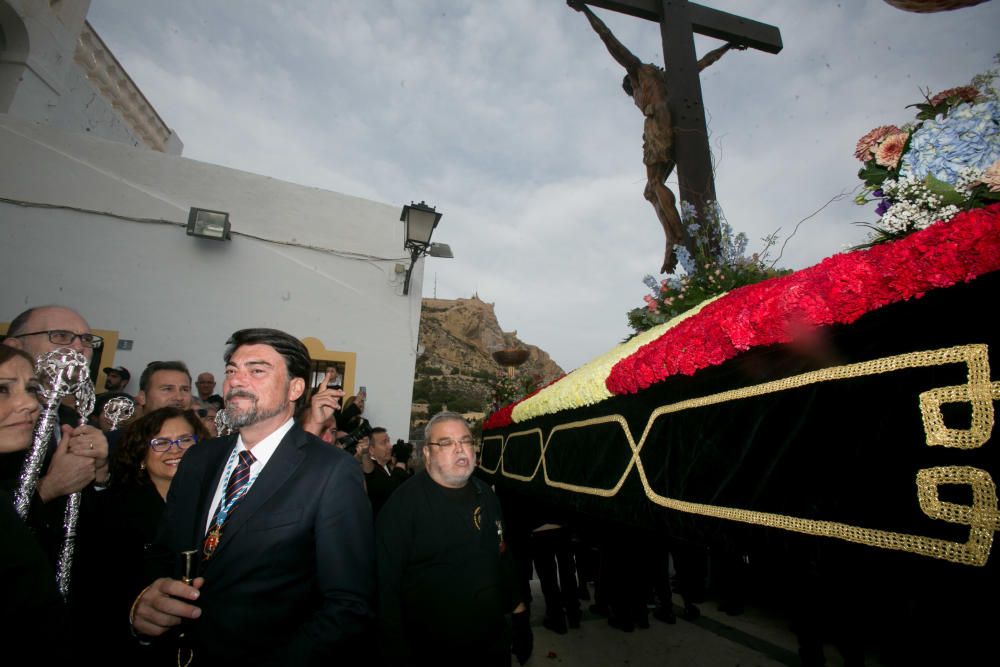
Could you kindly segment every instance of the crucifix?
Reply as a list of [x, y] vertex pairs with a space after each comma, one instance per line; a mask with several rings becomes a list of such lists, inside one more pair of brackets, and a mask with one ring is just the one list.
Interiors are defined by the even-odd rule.
[[[654, 208], [667, 236], [662, 273], [670, 272], [676, 267], [675, 244], [683, 244], [694, 254], [691, 239], [681, 223], [674, 195], [664, 183], [676, 165], [678, 172], [680, 199], [693, 205], [701, 222], [711, 220], [705, 206], [716, 199], [710, 151], [700, 84], [699, 71], [720, 59], [728, 50], [752, 48], [776, 54], [783, 48], [779, 30], [775, 27], [682, 0], [566, 0], [570, 7], [584, 14], [611, 54], [627, 71], [623, 86], [645, 116], [643, 140], [643, 161], [648, 171], [644, 195]], [[665, 68], [643, 63], [622, 45], [587, 5], [591, 5], [658, 22], [661, 28]], [[725, 40], [726, 44], [697, 59], [694, 41], [694, 33]], [[711, 254], [718, 254], [718, 228], [710, 231]]]

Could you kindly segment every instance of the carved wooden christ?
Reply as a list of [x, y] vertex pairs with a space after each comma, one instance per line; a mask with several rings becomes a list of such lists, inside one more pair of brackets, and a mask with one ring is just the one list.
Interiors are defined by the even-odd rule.
[[[648, 174], [643, 196], [652, 204], [665, 233], [666, 245], [661, 273], [671, 272], [676, 266], [675, 244], [682, 244], [694, 255], [695, 249], [680, 221], [675, 197], [664, 182], [677, 166], [681, 200], [693, 204], [704, 222], [710, 219], [705, 213], [705, 204], [716, 199], [709, 146], [698, 72], [720, 59], [728, 50], [752, 48], [776, 54], [782, 47], [778, 28], [680, 0], [566, 0], [570, 7], [583, 13], [610, 53], [627, 71], [622, 85], [645, 117], [643, 137], [643, 160]], [[642, 62], [624, 46], [589, 8], [588, 4], [659, 22], [661, 27], [666, 68]], [[726, 40], [726, 44], [696, 60], [694, 44], [694, 33]], [[711, 253], [718, 254], [718, 228], [710, 231]]]

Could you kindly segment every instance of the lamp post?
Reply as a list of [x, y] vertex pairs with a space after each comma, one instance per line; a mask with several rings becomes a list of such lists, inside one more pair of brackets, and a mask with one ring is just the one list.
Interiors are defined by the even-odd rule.
[[[400, 220], [405, 223], [405, 238], [404, 247], [410, 251], [410, 264], [406, 272], [403, 290], [403, 295], [408, 295], [409, 285], [413, 268], [417, 260], [431, 251], [432, 245], [445, 245], [443, 244], [431, 244], [430, 238], [442, 215], [423, 201], [418, 204], [412, 203], [403, 207]], [[450, 256], [450, 247], [448, 251]]]

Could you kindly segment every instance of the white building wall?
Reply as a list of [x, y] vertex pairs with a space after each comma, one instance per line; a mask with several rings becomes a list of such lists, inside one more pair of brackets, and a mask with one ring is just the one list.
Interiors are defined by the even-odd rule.
[[83, 132], [102, 139], [121, 142], [134, 147], [144, 147], [143, 141], [122, 117], [120, 113], [97, 91], [78, 68], [73, 68], [68, 72], [59, 104], [54, 113], [51, 125], [72, 132]]
[[180, 155], [183, 143], [165, 123], [90, 25], [84, 22], [90, 0], [64, 0], [54, 3], [43, 0], [0, 0], [0, 26], [4, 38], [0, 44], [0, 112], [74, 132], [83, 132], [109, 140]]
[[[149, 361], [179, 358], [195, 373], [211, 370], [221, 382], [224, 341], [236, 329], [254, 326], [278, 327], [300, 338], [318, 337], [328, 349], [357, 353], [356, 384], [368, 387], [367, 415], [374, 425], [384, 425], [394, 439], [407, 434], [421, 302], [422, 262], [414, 269], [409, 296], [402, 296], [403, 275], [396, 270], [397, 263], [405, 264], [400, 206], [381, 204], [172, 156], [41, 127], [0, 114], [0, 197], [10, 201], [0, 201], [0, 261], [4, 274], [0, 305], [0, 321], [8, 321], [25, 308], [53, 303], [75, 306], [96, 329], [118, 330], [120, 338], [134, 340], [133, 349], [115, 351], [113, 365], [124, 365], [133, 373], [133, 393], [141, 370]], [[226, 243], [188, 237], [182, 227], [191, 205], [230, 212], [235, 237]], [[316, 246], [367, 257], [359, 259], [239, 236], [239, 232], [290, 243]], [[176, 222], [172, 225], [124, 220], [109, 215]], [[68, 208], [40, 208], [39, 202]]]
[[0, 82], [0, 99], [8, 103], [0, 111], [43, 123], [51, 122], [61, 96], [68, 71], [74, 67], [73, 56], [89, 5], [89, 0], [67, 0], [53, 5], [43, 0], [0, 0], [0, 17], [6, 35], [12, 35], [15, 41], [0, 58], [5, 64], [6, 74]]

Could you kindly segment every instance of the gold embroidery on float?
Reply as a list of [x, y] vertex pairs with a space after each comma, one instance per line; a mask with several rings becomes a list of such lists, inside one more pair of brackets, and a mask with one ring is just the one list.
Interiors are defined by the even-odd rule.
[[[537, 474], [540, 465], [544, 455], [543, 435], [540, 428], [535, 428], [529, 430], [512, 433], [505, 438], [501, 453], [500, 464], [502, 474], [507, 477], [527, 482], [531, 481]], [[508, 471], [505, 466], [504, 453], [511, 439], [522, 438], [531, 435], [536, 435], [539, 450], [538, 459], [531, 474], [527, 476], [521, 475]]]
[[[965, 384], [928, 390], [919, 394], [919, 404], [927, 445], [969, 449], [980, 447], [990, 439], [994, 423], [993, 401], [1000, 400], [1000, 382], [991, 382], [987, 345], [974, 344], [904, 354], [815, 371], [778, 380], [661, 406], [651, 413], [640, 438], [635, 440], [624, 417], [616, 414], [558, 425], [544, 439], [540, 428], [513, 433], [504, 438], [497, 467], [505, 477], [530, 483], [537, 475], [539, 464], [529, 477], [512, 473], [503, 466], [505, 453], [510, 440], [537, 433], [544, 481], [548, 486], [607, 498], [616, 495], [634, 466], [649, 500], [668, 509], [806, 534], [829, 537], [890, 550], [898, 550], [963, 564], [981, 566], [988, 561], [994, 534], [1000, 527], [996, 486], [988, 471], [966, 466], [935, 467], [918, 471], [915, 480], [920, 508], [929, 518], [970, 526], [969, 540], [965, 543], [851, 525], [832, 521], [814, 520], [756, 511], [694, 503], [662, 496], [651, 488], [640, 454], [656, 419], [662, 416], [702, 407], [769, 394], [819, 383], [888, 373], [908, 369], [963, 363], [968, 367], [968, 380]], [[553, 479], [547, 468], [546, 453], [554, 434], [609, 423], [618, 423], [632, 452], [620, 479], [610, 488], [591, 487]], [[969, 429], [953, 429], [945, 426], [940, 407], [947, 403], [969, 403], [973, 417]], [[972, 504], [968, 506], [939, 501], [938, 490], [939, 485], [968, 485], [972, 491]]]
[[[498, 435], [484, 436], [482, 439], [479, 467], [484, 471], [491, 474], [495, 474], [500, 467], [504, 438]], [[493, 445], [494, 441], [496, 444], [496, 463], [492, 469], [485, 465], [487, 458], [487, 454], [492, 452], [494, 448]]]

